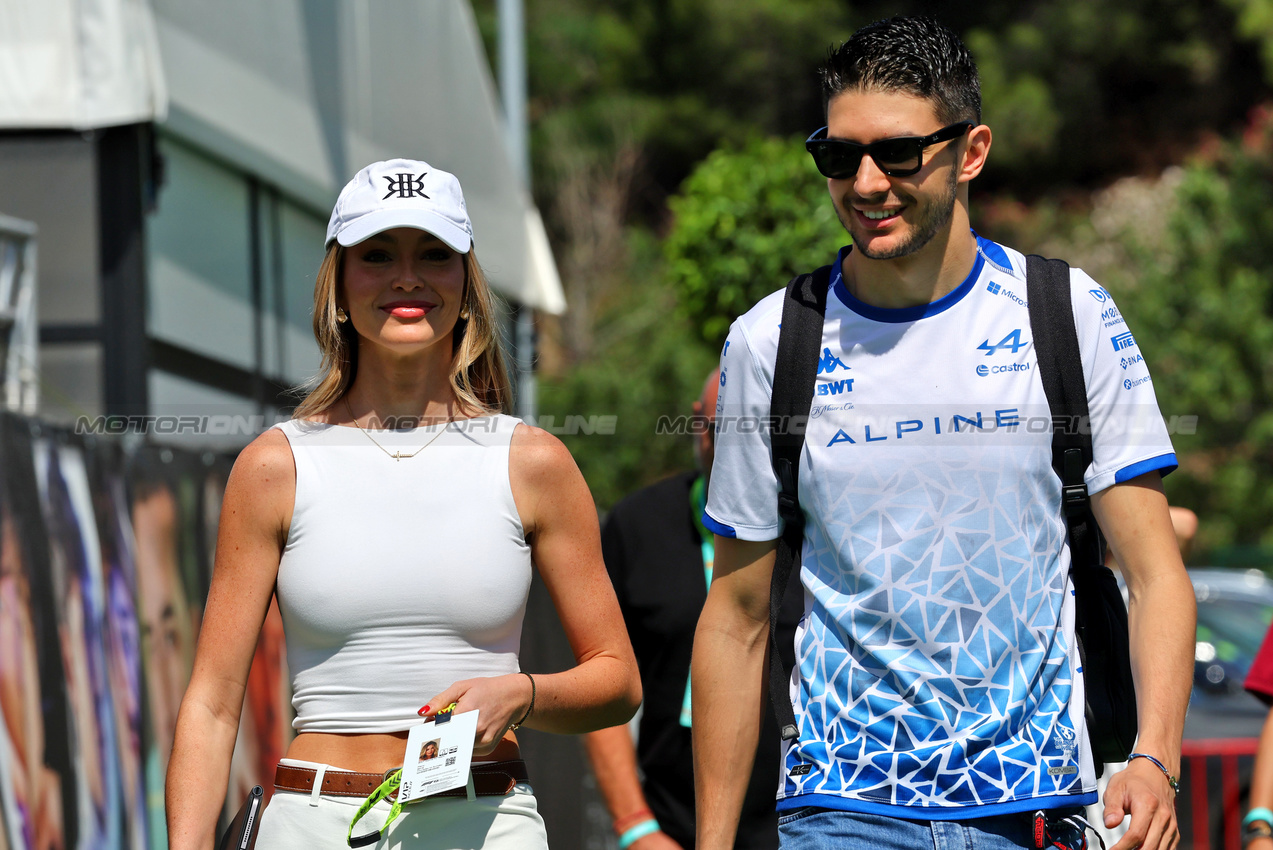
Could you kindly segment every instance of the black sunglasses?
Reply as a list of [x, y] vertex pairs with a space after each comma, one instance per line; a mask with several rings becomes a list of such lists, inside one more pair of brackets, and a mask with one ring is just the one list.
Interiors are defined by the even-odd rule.
[[863, 155], [869, 155], [873, 161], [886, 175], [895, 177], [913, 175], [923, 167], [923, 150], [928, 146], [962, 136], [975, 125], [970, 121], [962, 121], [943, 128], [926, 137], [900, 137], [881, 140], [865, 145], [840, 139], [826, 138], [827, 127], [823, 127], [810, 136], [805, 144], [822, 176], [834, 179], [845, 179], [854, 176], [858, 171]]

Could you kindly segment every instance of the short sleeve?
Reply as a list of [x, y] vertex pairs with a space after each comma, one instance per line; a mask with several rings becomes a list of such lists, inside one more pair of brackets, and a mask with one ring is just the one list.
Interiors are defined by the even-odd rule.
[[778, 538], [781, 526], [777, 504], [778, 485], [772, 467], [767, 423], [772, 389], [772, 362], [766, 369], [754, 349], [746, 322], [747, 316], [733, 323], [721, 357], [720, 383], [716, 415], [715, 450], [704, 522], [707, 528], [719, 535], [752, 541], [764, 541]]
[[1071, 295], [1084, 365], [1093, 443], [1093, 461], [1085, 477], [1089, 492], [1095, 493], [1153, 470], [1165, 474], [1177, 468], [1176, 456], [1158, 405], [1148, 367], [1136, 340], [1110, 294], [1082, 271], [1073, 270]]

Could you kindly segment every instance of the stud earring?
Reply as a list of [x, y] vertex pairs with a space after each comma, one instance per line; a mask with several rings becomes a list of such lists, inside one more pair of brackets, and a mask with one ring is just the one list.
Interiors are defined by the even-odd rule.
[[342, 324], [347, 322], [349, 318], [348, 314], [342, 309], [344, 308], [337, 307], [336, 312], [336, 318], [337, 322]]

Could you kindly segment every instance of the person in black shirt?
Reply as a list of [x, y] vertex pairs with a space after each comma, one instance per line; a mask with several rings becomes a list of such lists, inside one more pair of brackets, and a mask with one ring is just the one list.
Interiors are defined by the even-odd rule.
[[[627, 727], [614, 727], [585, 735], [585, 743], [622, 850], [693, 850], [695, 814], [691, 742], [692, 705], [688, 693], [691, 648], [698, 617], [706, 598], [713, 558], [713, 537], [701, 523], [713, 456], [713, 428], [719, 377], [718, 370], [708, 378], [701, 398], [693, 404], [695, 452], [699, 469], [673, 476], [629, 495], [612, 509], [602, 529], [603, 552], [640, 668], [645, 697], [635, 746]], [[771, 716], [766, 716], [735, 845], [746, 850], [772, 850], [778, 846], [774, 791], [779, 764], [778, 731]], [[784, 600], [779, 632], [781, 649], [791, 663], [795, 626], [803, 612], [803, 595], [795, 581]]]

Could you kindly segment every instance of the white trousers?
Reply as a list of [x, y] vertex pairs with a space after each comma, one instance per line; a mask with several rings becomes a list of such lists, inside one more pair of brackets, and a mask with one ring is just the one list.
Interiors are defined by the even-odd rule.
[[[548, 850], [546, 833], [531, 786], [520, 783], [507, 796], [477, 796], [472, 801], [462, 798], [426, 799], [406, 805], [385, 836], [371, 847], [375, 850]], [[363, 798], [330, 796], [275, 790], [262, 816], [257, 842], [257, 850], [348, 850], [347, 837], [350, 823], [363, 802]], [[357, 822], [354, 828], [355, 837], [381, 829], [389, 814], [391, 803], [382, 800]], [[314, 763], [284, 758], [283, 764], [315, 768], [324, 767]]]

